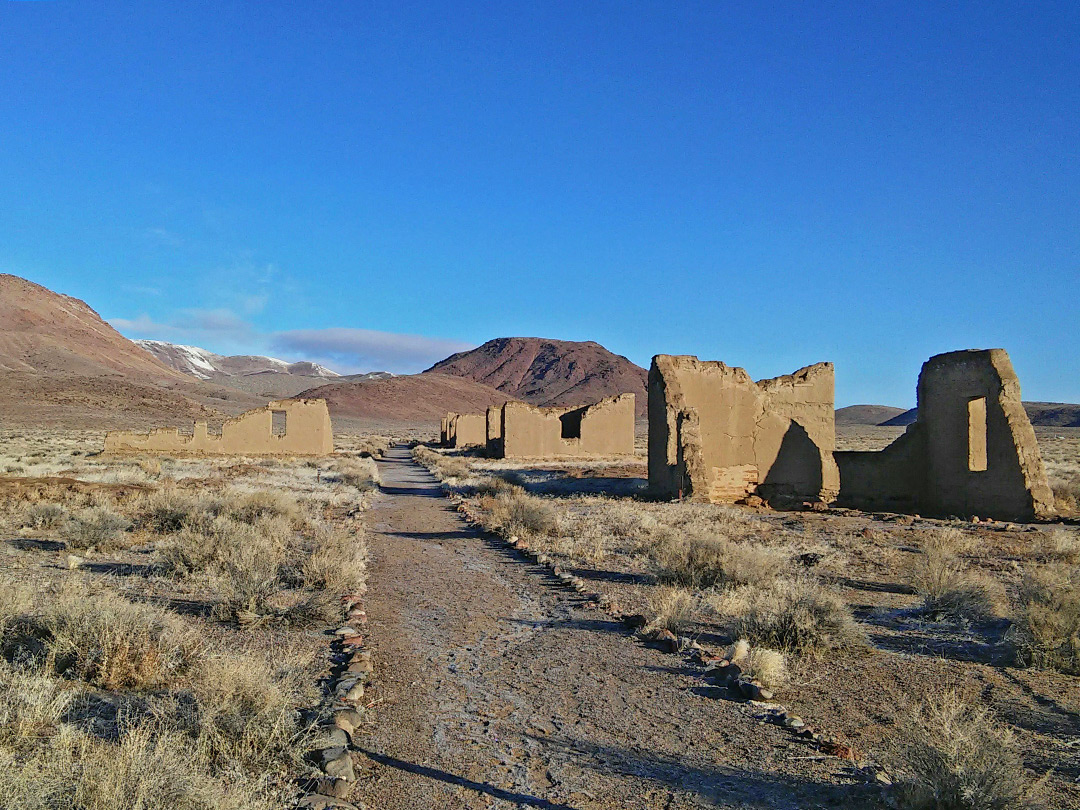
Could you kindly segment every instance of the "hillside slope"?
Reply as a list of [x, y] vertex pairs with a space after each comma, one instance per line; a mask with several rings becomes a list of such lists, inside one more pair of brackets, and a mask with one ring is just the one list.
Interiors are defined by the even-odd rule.
[[575, 405], [590, 403], [614, 394], [631, 393], [636, 394], [636, 407], [639, 418], [647, 413], [647, 371], [622, 356], [614, 354], [596, 342], [576, 342], [524, 337], [492, 339], [476, 349], [455, 354], [434, 365], [424, 373], [438, 373], [458, 376], [492, 387], [511, 397], [542, 406]]
[[16, 276], [0, 273], [0, 419], [5, 425], [101, 428], [179, 423], [195, 418], [214, 419], [247, 406], [250, 398], [238, 394], [240, 401], [216, 387], [203, 384], [167, 366], [118, 333], [84, 302]]
[[878, 426], [905, 413], [905, 409], [897, 407], [878, 405], [854, 405], [837, 409], [835, 413], [835, 421], [837, 425], [851, 425]]

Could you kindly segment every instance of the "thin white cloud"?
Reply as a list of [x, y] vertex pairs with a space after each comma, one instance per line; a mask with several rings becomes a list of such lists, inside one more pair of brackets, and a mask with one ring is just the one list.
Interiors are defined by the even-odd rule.
[[195, 346], [223, 354], [257, 354], [277, 356], [290, 361], [305, 360], [317, 362], [342, 374], [381, 370], [397, 373], [416, 373], [453, 353], [474, 348], [473, 344], [449, 339], [354, 328], [331, 328], [262, 333], [230, 309], [187, 309], [165, 322], [159, 322], [144, 313], [132, 319], [110, 318], [108, 323], [129, 338], [153, 339]]
[[344, 367], [410, 373], [420, 371], [451, 354], [473, 348], [473, 344], [448, 339], [354, 328], [327, 328], [310, 330], [295, 330], [276, 333], [272, 336], [271, 345], [280, 351], [330, 358], [332, 362]]

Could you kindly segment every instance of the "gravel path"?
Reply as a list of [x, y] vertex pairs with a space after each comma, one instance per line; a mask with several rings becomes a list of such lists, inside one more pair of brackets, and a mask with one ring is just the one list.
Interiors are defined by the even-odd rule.
[[366, 602], [375, 666], [376, 721], [358, 741], [359, 794], [370, 808], [424, 810], [431, 808], [659, 808], [738, 807], [800, 808], [854, 806], [862, 790], [843, 784], [838, 763], [806, 759], [811, 752], [778, 729], [755, 720], [747, 707], [722, 699], [677, 657], [641, 643], [599, 610], [583, 608], [580, 596], [562, 586], [547, 572], [479, 534], [454, 511], [431, 475], [412, 460], [407, 449], [397, 446], [379, 464], [384, 486], [372, 510], [371, 583]]

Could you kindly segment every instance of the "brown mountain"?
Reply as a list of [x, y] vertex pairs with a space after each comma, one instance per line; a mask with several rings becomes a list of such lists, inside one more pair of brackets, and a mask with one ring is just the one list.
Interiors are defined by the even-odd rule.
[[83, 301], [58, 293], [16, 276], [0, 273], [0, 423], [84, 427], [136, 426], [181, 421], [197, 417], [214, 418], [222, 415], [205, 404], [226, 405], [222, 410], [237, 411], [249, 403], [231, 403], [232, 395], [202, 384], [168, 367], [116, 331]]
[[397, 422], [419, 422], [436, 423], [448, 412], [476, 413], [484, 412], [489, 405], [500, 405], [513, 398], [489, 386], [451, 375], [426, 372], [421, 374], [327, 384], [304, 392], [296, 397], [318, 397], [326, 399], [333, 419], [348, 418]]
[[626, 393], [635, 393], [637, 414], [642, 418], [647, 412], [647, 371], [622, 356], [614, 354], [596, 342], [575, 342], [536, 338], [511, 337], [491, 340], [476, 349], [452, 355], [424, 372], [454, 375], [493, 387], [511, 397], [542, 406], [575, 405], [590, 403], [611, 395]]

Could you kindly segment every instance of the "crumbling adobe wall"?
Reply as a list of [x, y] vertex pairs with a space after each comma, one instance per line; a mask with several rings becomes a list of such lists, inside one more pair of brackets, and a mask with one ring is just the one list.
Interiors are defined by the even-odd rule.
[[499, 427], [489, 429], [490, 447], [499, 457], [512, 458], [573, 457], [632, 455], [634, 451], [634, 394], [623, 394], [606, 398], [592, 405], [576, 407], [542, 408], [519, 402], [508, 402], [499, 409]]
[[455, 414], [451, 421], [450, 434], [451, 432], [450, 446], [458, 448], [475, 447], [481, 447], [486, 445], [487, 424], [486, 414]]
[[782, 377], [756, 382], [743, 369], [691, 356], [656, 355], [649, 372], [649, 488], [660, 497], [685, 497], [708, 502], [733, 502], [755, 492], [770, 500], [833, 500], [839, 490], [839, 475], [832, 455], [835, 445], [833, 366], [823, 362]]
[[917, 387], [918, 419], [898, 441], [879, 453], [836, 453], [842, 480], [840, 503], [861, 508], [891, 508], [937, 515], [982, 516], [1010, 520], [1025, 520], [1053, 515], [1053, 501], [1034, 431], [1021, 402], [1019, 381], [1006, 352], [1001, 349], [956, 351], [933, 356], [922, 366]]
[[[106, 434], [105, 453], [147, 452], [192, 455], [274, 455], [311, 456], [328, 455], [334, 452], [332, 427], [326, 401], [321, 399], [271, 401], [267, 406], [249, 411], [225, 422], [220, 435], [210, 434], [205, 421], [195, 422], [192, 436], [181, 435], [178, 429], [156, 429], [146, 433], [115, 431]], [[283, 421], [282, 432], [275, 433], [275, 413]]]
[[450, 424], [452, 419], [455, 414], [447, 412], [449, 413], [440, 420], [440, 444], [447, 447], [450, 443]]

